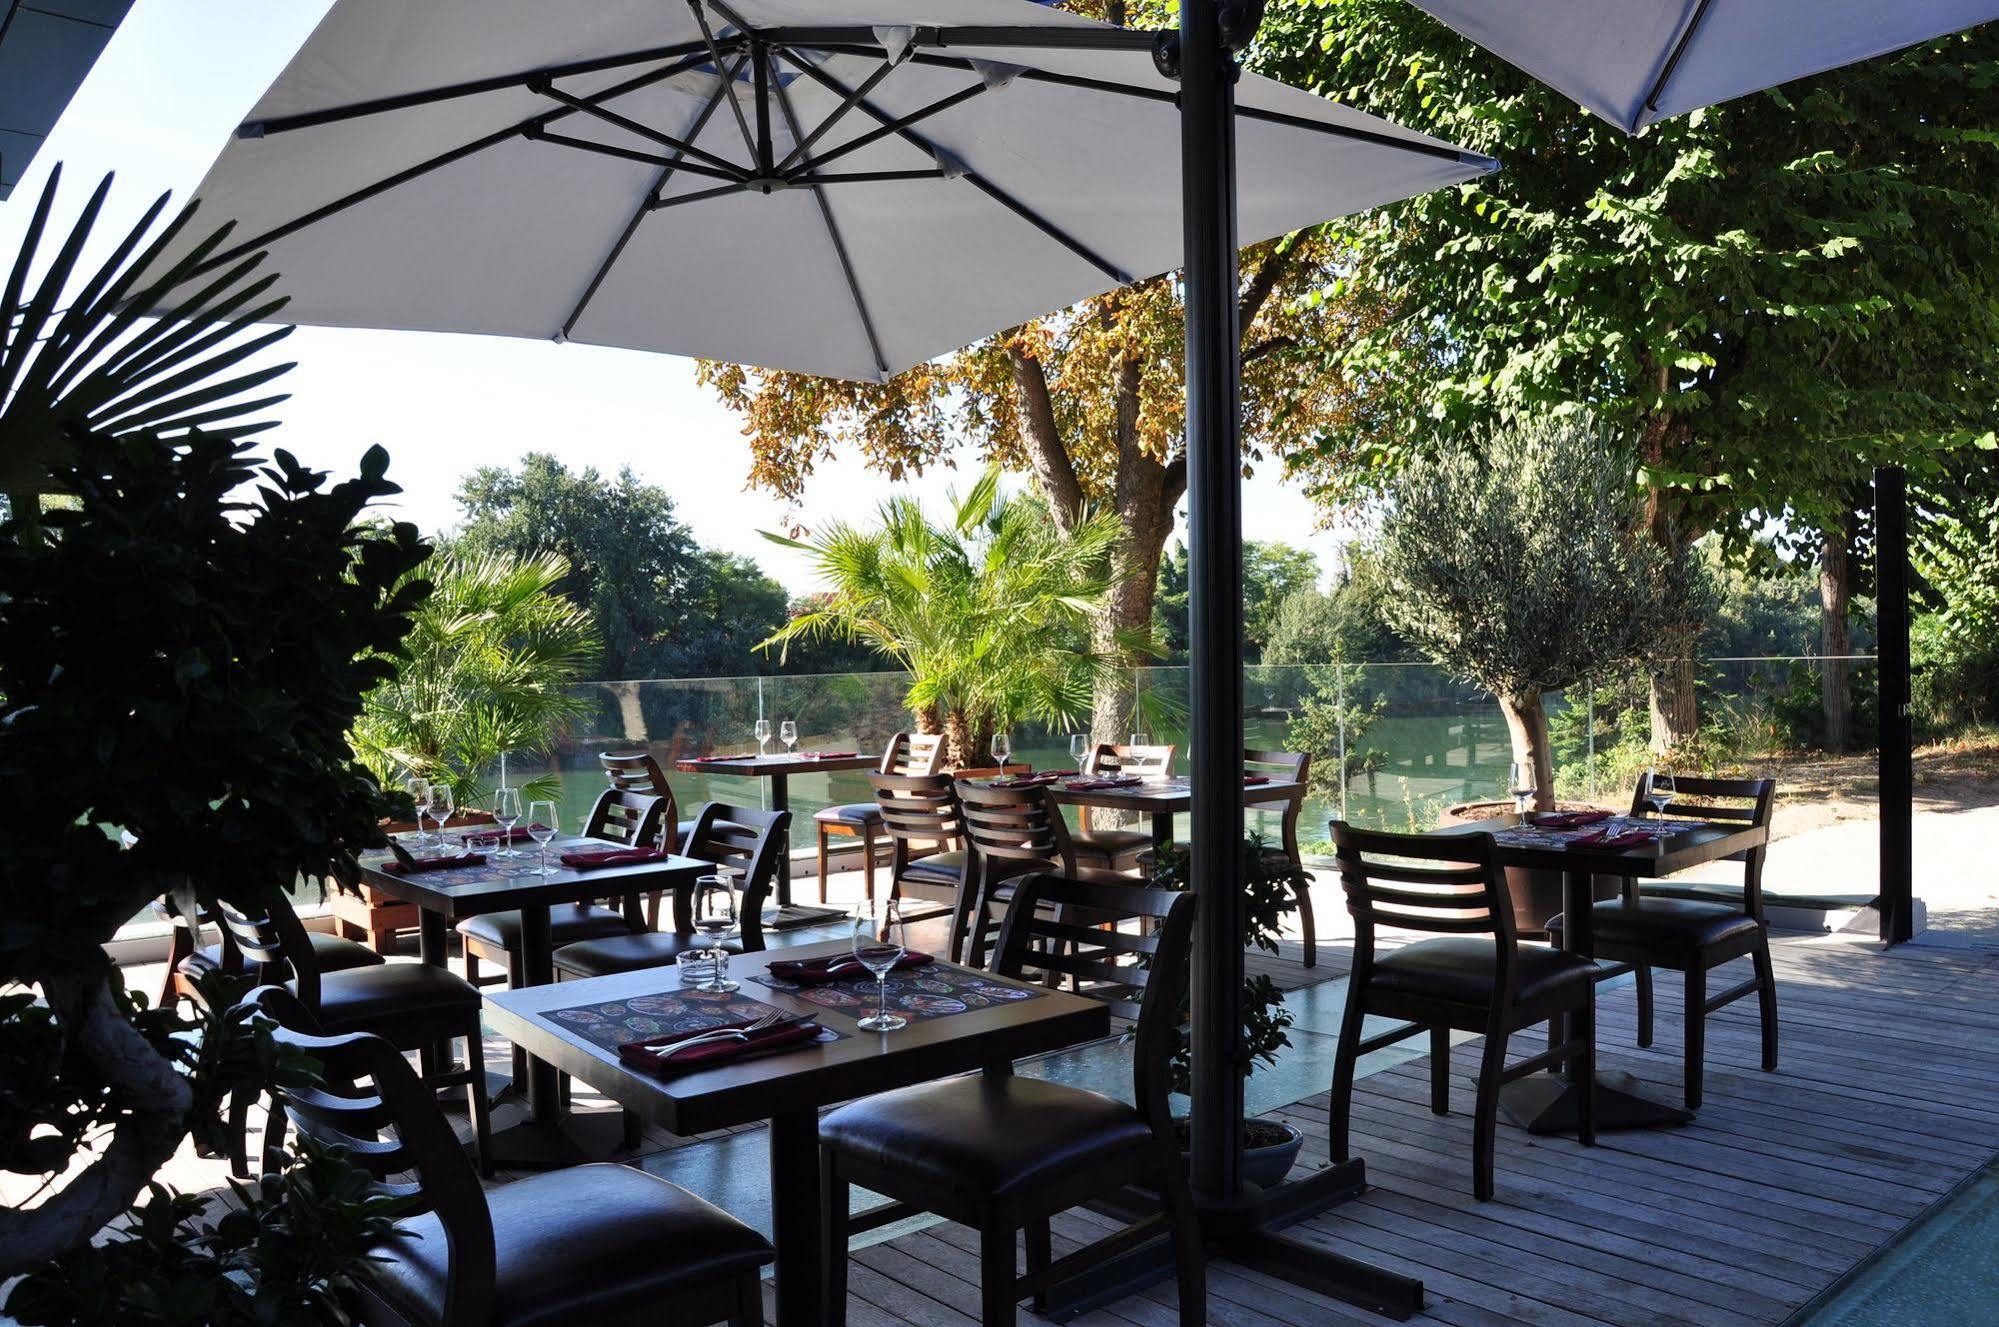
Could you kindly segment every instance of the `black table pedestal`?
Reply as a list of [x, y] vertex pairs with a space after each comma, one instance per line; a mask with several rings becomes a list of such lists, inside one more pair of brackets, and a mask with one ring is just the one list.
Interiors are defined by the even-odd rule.
[[[1504, 1086], [1500, 1092], [1500, 1105], [1509, 1121], [1533, 1134], [1574, 1133], [1578, 1127], [1577, 1116], [1578, 1088], [1564, 1076], [1549, 1073], [1532, 1075]], [[1595, 1078], [1595, 1127], [1598, 1131], [1679, 1126], [1692, 1120], [1691, 1112], [1653, 1100], [1640, 1093], [1638, 1080], [1623, 1071], [1600, 1071]]]

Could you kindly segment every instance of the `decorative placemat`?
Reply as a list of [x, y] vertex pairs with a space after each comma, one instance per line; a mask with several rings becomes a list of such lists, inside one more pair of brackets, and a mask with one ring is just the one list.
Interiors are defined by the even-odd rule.
[[[615, 1052], [621, 1044], [665, 1034], [694, 1033], [725, 1024], [753, 1020], [773, 1012], [785, 1012], [740, 992], [712, 992], [695, 989], [675, 989], [625, 1000], [594, 1003], [547, 1012], [544, 1017], [592, 1043]], [[838, 1041], [846, 1035], [822, 1026], [818, 1042]]]
[[1563, 848], [1579, 837], [1601, 832], [1607, 836], [1628, 832], [1644, 832], [1656, 840], [1694, 829], [1705, 828], [1709, 822], [1697, 820], [1663, 819], [1616, 815], [1582, 826], [1560, 828], [1530, 824], [1494, 831], [1493, 838], [1507, 846], [1531, 848]]
[[[891, 973], [886, 982], [887, 1007], [917, 1022], [1040, 997], [1045, 991], [1002, 983], [983, 973], [939, 961], [926, 967]], [[878, 1001], [877, 984], [872, 974], [813, 987], [801, 987], [764, 972], [750, 978], [758, 984], [857, 1019], [876, 1009]]]

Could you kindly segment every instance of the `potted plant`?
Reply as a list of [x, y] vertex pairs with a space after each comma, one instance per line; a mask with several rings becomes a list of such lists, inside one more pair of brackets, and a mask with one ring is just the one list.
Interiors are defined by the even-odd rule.
[[[1245, 930], [1243, 943], [1277, 955], [1283, 916], [1296, 907], [1297, 892], [1305, 874], [1282, 850], [1267, 846], [1261, 835], [1252, 833], [1243, 839], [1242, 854]], [[1289, 1046], [1288, 1030], [1294, 1019], [1285, 1006], [1283, 993], [1267, 974], [1247, 974], [1243, 985], [1243, 1074], [1250, 1077], [1260, 1065], [1275, 1065], [1278, 1050]], [[1247, 1121], [1243, 1173], [1246, 1180], [1266, 1188], [1279, 1183], [1294, 1165], [1304, 1138], [1295, 1128], [1279, 1122], [1253, 1118]], [[1175, 846], [1160, 854], [1152, 883], [1161, 889], [1188, 889], [1187, 852]], [[1183, 1007], [1169, 1086], [1183, 1096], [1191, 1090], [1191, 1049]], [[1182, 1117], [1174, 1123], [1184, 1151], [1188, 1145], [1188, 1121]]]

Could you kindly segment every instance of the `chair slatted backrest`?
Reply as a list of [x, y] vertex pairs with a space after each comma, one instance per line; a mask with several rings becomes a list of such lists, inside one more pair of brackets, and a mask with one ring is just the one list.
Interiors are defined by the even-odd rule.
[[[433, 1212], [444, 1230], [448, 1260], [444, 1325], [490, 1323], [495, 1307], [496, 1255], [491, 1215], [475, 1169], [439, 1107], [433, 1090], [425, 1086], [400, 1052], [380, 1037], [366, 1033], [324, 1038], [299, 1003], [282, 987], [266, 986], [250, 993], [245, 1001], [273, 1023], [272, 1037], [309, 1055], [320, 1064], [320, 1085], [286, 1088], [279, 1098], [285, 1120], [315, 1141], [348, 1149], [350, 1160], [373, 1176], [377, 1190], [409, 1201], [411, 1212]], [[277, 1161], [283, 1129], [267, 1126], [266, 1167]]]
[[[1243, 757], [1245, 773], [1263, 774], [1275, 781], [1306, 784], [1312, 759], [1310, 753], [1245, 749]], [[1287, 856], [1295, 862], [1301, 861], [1301, 851], [1298, 834], [1304, 799], [1302, 793], [1285, 803], [1281, 823], [1282, 845]]]
[[1046, 787], [1002, 788], [961, 779], [955, 784], [968, 846], [974, 854], [996, 864], [1042, 863], [1065, 874], [1074, 873], [1075, 861], [1067, 826]]
[[661, 827], [667, 822], [670, 799], [653, 794], [628, 791], [613, 787], [599, 795], [585, 824], [584, 837], [603, 840], [629, 846], [655, 846], [660, 843]]
[[[1131, 744], [1097, 743], [1084, 763], [1083, 773], [1098, 777], [1121, 775], [1166, 777], [1171, 775], [1178, 747], [1170, 744]], [[1079, 824], [1086, 833], [1096, 829], [1097, 813], [1094, 808], [1084, 807], [1079, 809]]]
[[[1768, 829], [1773, 822], [1776, 785], [1773, 779], [1731, 779], [1715, 777], [1672, 775], [1673, 797], [1659, 815], [1746, 825]], [[1763, 921], [1761, 893], [1762, 873], [1768, 844], [1730, 855], [1726, 860], [1744, 863], [1744, 904], [1746, 913]], [[1631, 814], [1635, 817], [1654, 814], [1649, 798], [1653, 776], [1652, 771], [1641, 774], [1634, 789]]]
[[886, 748], [876, 772], [886, 775], [935, 775], [941, 769], [944, 753], [942, 734], [923, 734], [904, 731], [894, 734]]
[[[677, 800], [661, 766], [650, 753], [638, 752], [599, 753], [599, 763], [611, 787], [622, 792], [658, 797], [665, 802], [660, 821], [664, 836], [657, 841], [668, 851], [678, 851], [677, 834], [678, 819]], [[643, 839], [647, 844], [655, 840]]]
[[898, 876], [917, 851], [935, 849], [962, 836], [964, 828], [952, 776], [940, 773], [918, 774], [871, 773], [868, 777], [884, 830], [893, 839], [893, 873]]
[[[1084, 883], [1045, 873], [1021, 879], [1006, 914], [997, 948], [996, 972], [1017, 980], [1071, 977], [1086, 994], [1104, 998], [1115, 1015], [1137, 1020], [1133, 1054], [1133, 1099], [1156, 1135], [1172, 1127], [1168, 1096], [1172, 1060], [1185, 1010], [1196, 899], [1189, 893], [1145, 887]], [[1154, 923], [1139, 934], [1087, 925], [1078, 919], [1107, 914], [1142, 918]]]
[[293, 980], [298, 1000], [315, 1017], [320, 1000], [320, 975], [309, 938], [289, 899], [275, 890], [261, 906], [239, 905], [225, 901], [218, 909], [225, 936], [225, 963], [231, 946], [244, 964], [252, 966], [258, 981], [282, 980], [287, 974]]
[[[789, 851], [790, 811], [772, 811], [710, 801], [699, 808], [687, 845], [681, 850], [688, 856], [739, 871], [739, 914], [743, 949], [750, 951], [762, 950], [761, 914], [775, 881], [781, 856]], [[687, 890], [675, 893], [674, 918], [676, 932], [689, 933], [693, 930]]]
[[1372, 964], [1377, 924], [1413, 931], [1463, 935], [1491, 935], [1497, 947], [1496, 987], [1503, 1003], [1512, 1003], [1516, 932], [1512, 907], [1496, 843], [1490, 834], [1414, 835], [1362, 830], [1336, 819], [1331, 826], [1340, 873], [1356, 932], [1354, 977], [1364, 982]]

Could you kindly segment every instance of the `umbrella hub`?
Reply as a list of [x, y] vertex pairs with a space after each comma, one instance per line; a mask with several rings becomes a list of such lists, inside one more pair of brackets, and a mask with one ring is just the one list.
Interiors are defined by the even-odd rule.
[[742, 182], [745, 189], [764, 194], [768, 194], [790, 188], [793, 182], [784, 176], [772, 174], [766, 175], [747, 176]]

